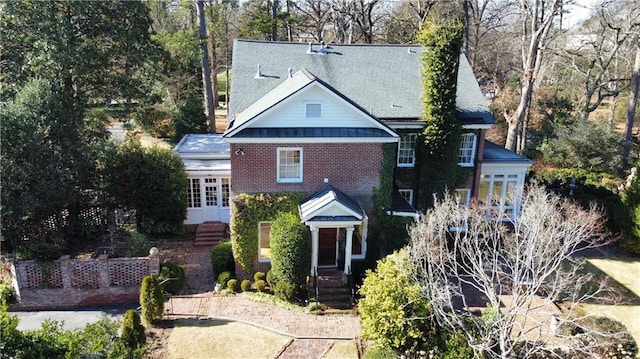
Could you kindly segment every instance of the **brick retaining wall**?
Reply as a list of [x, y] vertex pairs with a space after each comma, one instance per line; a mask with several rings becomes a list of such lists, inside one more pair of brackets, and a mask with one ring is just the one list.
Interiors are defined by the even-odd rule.
[[106, 255], [102, 255], [96, 259], [72, 259], [68, 256], [63, 256], [59, 260], [50, 262], [39, 262], [32, 260], [17, 260], [11, 263], [11, 269], [14, 289], [18, 303], [10, 305], [12, 310], [37, 310], [120, 304], [138, 302], [140, 284], [144, 276], [159, 273], [159, 257], [110, 258]]

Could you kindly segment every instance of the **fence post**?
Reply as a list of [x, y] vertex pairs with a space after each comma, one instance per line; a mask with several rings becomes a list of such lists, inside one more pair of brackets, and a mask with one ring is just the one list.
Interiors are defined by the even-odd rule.
[[64, 288], [70, 288], [71, 286], [71, 280], [72, 272], [70, 264], [71, 259], [70, 255], [65, 255], [61, 257], [60, 256], [59, 260], [61, 272], [61, 276], [63, 287]]
[[108, 288], [110, 285], [110, 278], [109, 269], [108, 254], [102, 254], [97, 258], [98, 262], [99, 284], [100, 288]]

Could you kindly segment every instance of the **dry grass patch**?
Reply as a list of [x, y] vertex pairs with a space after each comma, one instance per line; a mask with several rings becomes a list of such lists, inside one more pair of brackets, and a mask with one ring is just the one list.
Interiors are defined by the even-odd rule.
[[358, 359], [358, 352], [355, 340], [335, 340], [331, 348], [326, 352], [322, 359]]
[[186, 358], [190, 359], [203, 358], [274, 358], [291, 338], [281, 335], [246, 324], [219, 320], [177, 320], [168, 341], [167, 358], [171, 359]]

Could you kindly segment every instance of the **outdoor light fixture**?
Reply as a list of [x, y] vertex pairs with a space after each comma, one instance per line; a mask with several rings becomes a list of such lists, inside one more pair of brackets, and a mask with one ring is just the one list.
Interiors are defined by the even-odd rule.
[[240, 155], [244, 156], [245, 154], [245, 150], [242, 148], [240, 148], [236, 150], [235, 153], [236, 155]]

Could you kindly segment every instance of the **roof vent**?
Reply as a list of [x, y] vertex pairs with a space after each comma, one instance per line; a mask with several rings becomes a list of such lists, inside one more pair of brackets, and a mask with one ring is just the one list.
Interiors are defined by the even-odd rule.
[[410, 47], [409, 46], [407, 53], [412, 54], [416, 53], [416, 51]]
[[307, 54], [311, 54], [315, 51], [313, 51], [312, 42], [310, 42], [309, 41], [308, 46]]
[[261, 70], [261, 66], [259, 63], [257, 66], [257, 70], [256, 74], [254, 78], [257, 79], [263, 79], [266, 77], [262, 74]]
[[292, 68], [288, 68], [288, 78], [292, 78], [293, 76], [293, 70]]

